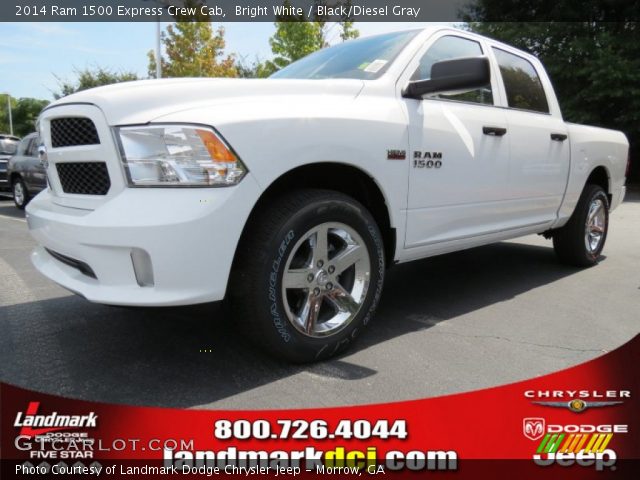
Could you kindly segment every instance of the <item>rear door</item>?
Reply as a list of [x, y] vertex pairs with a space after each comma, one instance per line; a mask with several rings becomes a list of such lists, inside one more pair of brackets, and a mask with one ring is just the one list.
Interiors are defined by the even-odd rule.
[[46, 188], [46, 170], [40, 159], [39, 153], [39, 149], [42, 143], [39, 137], [35, 136], [30, 148], [29, 156], [30, 158], [31, 176], [32, 188], [34, 192]]
[[510, 152], [508, 194], [510, 209], [523, 227], [541, 225], [555, 219], [565, 191], [569, 172], [570, 156], [570, 145], [567, 128], [561, 116], [551, 89], [551, 85], [539, 62], [519, 54], [517, 50], [509, 50], [495, 46], [491, 49], [500, 71], [501, 85], [506, 103], [505, 113], [508, 125]]
[[26, 136], [26, 137], [22, 139], [17, 149], [15, 156], [13, 156], [10, 163], [11, 169], [11, 174], [18, 174], [26, 184], [28, 181], [27, 177], [28, 173], [26, 169], [27, 153], [30, 144], [32, 139], [30, 136]]
[[25, 151], [19, 162], [19, 169], [22, 173], [23, 178], [27, 186], [30, 191], [38, 190], [37, 185], [37, 169], [40, 163], [37, 153], [37, 140], [35, 136], [29, 136], [29, 142], [26, 146]]

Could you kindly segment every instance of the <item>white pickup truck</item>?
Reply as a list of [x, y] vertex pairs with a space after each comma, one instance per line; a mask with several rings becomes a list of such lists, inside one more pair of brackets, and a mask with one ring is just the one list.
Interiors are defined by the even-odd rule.
[[169, 306], [226, 300], [239, 326], [255, 343], [286, 359], [303, 362], [327, 358], [345, 349], [370, 321], [381, 295], [386, 266], [535, 233], [551, 238], [560, 261], [585, 268], [596, 263], [606, 240], [609, 212], [623, 201], [629, 142], [621, 132], [564, 123], [549, 77], [537, 58], [492, 40], [452, 28], [435, 27], [358, 39], [316, 52], [263, 80], [221, 79], [168, 79], [119, 84], [78, 93], [53, 102], [40, 116], [39, 128], [44, 144], [40, 154], [47, 167], [49, 188], [35, 197], [26, 210], [29, 227], [39, 245], [32, 254], [33, 263], [46, 277], [96, 303], [138, 306]]

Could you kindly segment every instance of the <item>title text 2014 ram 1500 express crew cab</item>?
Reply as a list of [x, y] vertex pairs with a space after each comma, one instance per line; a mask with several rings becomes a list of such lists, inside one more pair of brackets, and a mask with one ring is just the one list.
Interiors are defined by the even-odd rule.
[[550, 236], [560, 260], [581, 267], [595, 264], [607, 236], [609, 211], [622, 202], [629, 143], [621, 132], [565, 123], [548, 76], [538, 59], [501, 43], [456, 29], [436, 27], [363, 38], [318, 51], [264, 80], [218, 79], [168, 79], [119, 84], [69, 95], [46, 108], [38, 121], [50, 185], [27, 206], [29, 229], [40, 245], [32, 254], [33, 263], [44, 275], [91, 301], [119, 305], [184, 305], [225, 299], [243, 331], [267, 350], [293, 361], [324, 359], [346, 348], [371, 319], [381, 294], [386, 266], [534, 233]]

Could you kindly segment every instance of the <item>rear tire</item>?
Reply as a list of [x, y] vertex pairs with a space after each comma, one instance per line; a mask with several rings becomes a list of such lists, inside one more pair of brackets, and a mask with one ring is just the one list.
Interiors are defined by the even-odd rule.
[[18, 177], [12, 182], [12, 188], [14, 203], [17, 208], [23, 210], [26, 206], [30, 199], [30, 195], [26, 186], [22, 178]]
[[553, 245], [558, 258], [564, 263], [579, 267], [589, 267], [595, 265], [604, 247], [608, 230], [609, 212], [609, 205], [608, 198], [605, 192], [599, 185], [587, 184], [584, 189], [573, 214], [567, 224], [553, 233]]
[[346, 349], [356, 338], [372, 317], [382, 291], [385, 263], [382, 236], [371, 214], [357, 201], [338, 192], [310, 189], [295, 191], [283, 196], [255, 213], [239, 245], [229, 287], [228, 304], [237, 324], [252, 342], [274, 355], [296, 363], [318, 361], [331, 357]]

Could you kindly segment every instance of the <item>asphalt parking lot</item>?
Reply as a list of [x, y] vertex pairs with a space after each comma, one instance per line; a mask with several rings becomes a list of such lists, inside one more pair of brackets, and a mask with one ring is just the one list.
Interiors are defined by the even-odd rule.
[[557, 264], [550, 242], [534, 236], [398, 266], [389, 271], [378, 315], [355, 349], [338, 359], [311, 366], [292, 366], [266, 357], [241, 340], [218, 305], [162, 309], [127, 309], [92, 304], [62, 289], [35, 272], [28, 255], [34, 244], [29, 235], [23, 213], [15, 209], [9, 199], [0, 199], [0, 378], [5, 382], [49, 393], [90, 400], [139, 405], [212, 408], [283, 408], [373, 403], [440, 395], [477, 389], [534, 377], [584, 362], [622, 345], [640, 331], [640, 194], [635, 193], [612, 215], [605, 256], [598, 266], [583, 271]]

